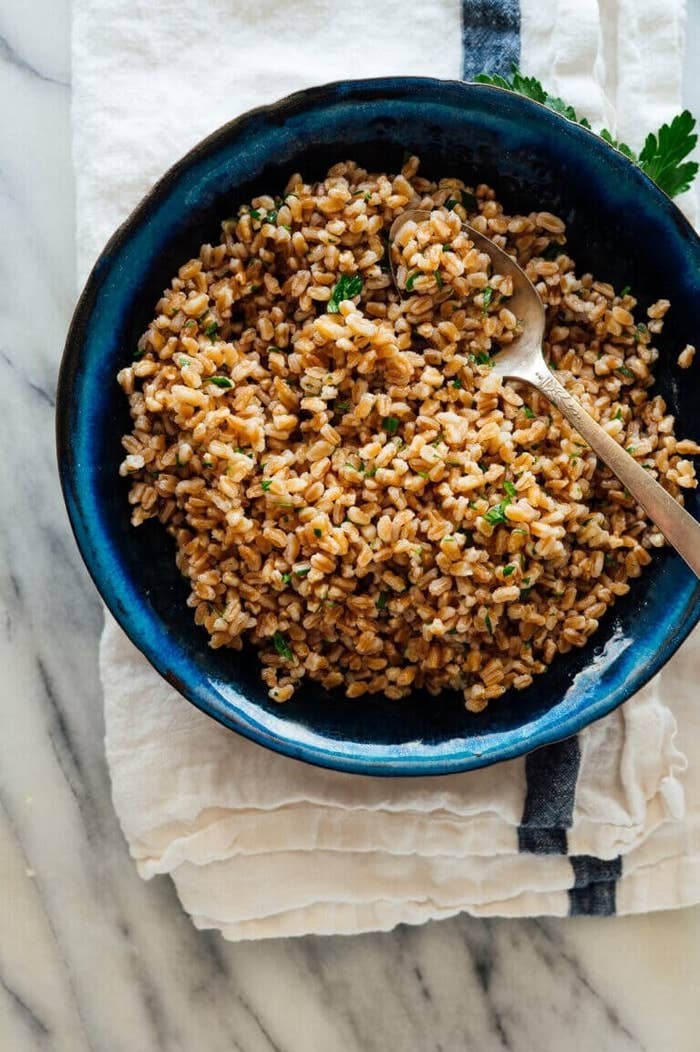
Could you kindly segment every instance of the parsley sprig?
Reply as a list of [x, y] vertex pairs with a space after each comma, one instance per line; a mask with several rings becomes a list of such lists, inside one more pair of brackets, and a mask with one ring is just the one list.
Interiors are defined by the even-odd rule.
[[[614, 139], [608, 129], [602, 129], [599, 134], [604, 140], [636, 164], [670, 197], [674, 197], [688, 189], [698, 172], [698, 163], [684, 160], [697, 145], [698, 136], [694, 132], [696, 121], [689, 111], [685, 110], [674, 118], [670, 124], [664, 124], [656, 134], [649, 133], [638, 156], [626, 143]], [[477, 82], [497, 86], [513, 91], [537, 102], [590, 130], [590, 124], [585, 118], [581, 118], [572, 107], [559, 97], [550, 94], [537, 78], [524, 76], [514, 65], [510, 79], [497, 75], [480, 74], [474, 78]]]

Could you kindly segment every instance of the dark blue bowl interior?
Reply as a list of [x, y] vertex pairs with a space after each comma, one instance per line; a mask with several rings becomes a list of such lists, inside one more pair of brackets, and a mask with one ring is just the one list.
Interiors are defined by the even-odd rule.
[[[313, 180], [339, 159], [353, 158], [373, 170], [397, 171], [407, 150], [422, 155], [422, 173], [490, 183], [510, 211], [550, 210], [567, 220], [570, 250], [581, 272], [591, 270], [597, 278], [632, 287], [643, 307], [662, 295], [673, 303], [659, 347], [658, 387], [677, 416], [683, 437], [700, 438], [700, 397], [693, 372], [682, 374], [675, 361], [679, 351], [695, 335], [700, 293], [700, 244], [677, 208], [630, 163], [591, 134], [535, 104], [498, 89], [429, 79], [394, 79], [346, 82], [304, 92], [231, 123], [202, 143], [169, 172], [104, 249], [79, 302], [67, 342], [59, 386], [58, 435], [59, 463], [66, 503], [82, 554], [101, 594], [130, 637], [156, 667], [188, 699], [220, 721], [274, 749], [323, 765], [370, 774], [435, 774], [468, 769], [510, 757], [573, 733], [629, 697], [673, 653], [700, 615], [700, 587], [677, 554], [664, 550], [603, 622], [591, 645], [557, 658], [549, 671], [524, 692], [510, 692], [479, 716], [467, 714], [458, 696], [418, 694], [397, 703], [379, 697], [351, 701], [308, 684], [283, 708], [270, 702], [262, 688], [254, 652], [212, 651], [185, 604], [187, 588], [174, 567], [173, 545], [156, 523], [131, 529], [126, 483], [119, 479], [120, 437], [129, 427], [127, 409], [114, 375], [127, 362], [161, 292], [180, 264], [217, 236], [220, 220], [256, 193], [278, 193], [294, 170]], [[689, 494], [688, 508], [699, 516], [697, 493]]]

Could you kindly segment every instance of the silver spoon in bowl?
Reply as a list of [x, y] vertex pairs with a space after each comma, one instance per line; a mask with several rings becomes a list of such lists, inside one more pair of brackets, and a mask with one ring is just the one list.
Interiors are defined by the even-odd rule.
[[[542, 346], [545, 329], [545, 309], [536, 290], [520, 266], [490, 239], [467, 224], [462, 226], [476, 247], [491, 259], [495, 272], [512, 278], [513, 293], [509, 300], [509, 308], [523, 321], [522, 334], [500, 350], [494, 360], [494, 372], [503, 378], [526, 382], [548, 398], [617, 477], [698, 577], [700, 577], [700, 524], [613, 438], [594, 420], [582, 406], [551, 373], [542, 355]], [[430, 211], [413, 209], [404, 212], [394, 220], [389, 235], [391, 245], [404, 224], [409, 221], [423, 222], [430, 218]], [[393, 262], [390, 258], [391, 273], [400, 296], [404, 295], [397, 282]]]

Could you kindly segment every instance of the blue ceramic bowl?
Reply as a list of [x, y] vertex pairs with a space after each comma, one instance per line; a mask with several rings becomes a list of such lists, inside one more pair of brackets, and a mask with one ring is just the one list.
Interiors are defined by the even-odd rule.
[[[397, 703], [378, 698], [349, 701], [308, 684], [284, 707], [268, 701], [253, 652], [212, 651], [185, 604], [187, 587], [175, 569], [172, 544], [156, 523], [131, 529], [125, 484], [118, 476], [121, 434], [128, 429], [127, 406], [114, 376], [131, 355], [159, 295], [180, 263], [217, 235], [220, 219], [254, 194], [278, 192], [294, 170], [313, 180], [340, 159], [353, 158], [374, 170], [396, 171], [406, 150], [422, 155], [422, 172], [491, 183], [508, 209], [524, 212], [546, 208], [568, 223], [570, 248], [579, 268], [619, 286], [630, 284], [643, 308], [661, 295], [673, 303], [661, 341], [658, 387], [679, 419], [682, 435], [700, 439], [700, 395], [695, 372], [680, 373], [675, 358], [687, 340], [696, 336], [700, 295], [700, 241], [676, 207], [630, 162], [592, 134], [532, 102], [496, 88], [428, 79], [393, 78], [338, 83], [300, 93], [234, 120], [201, 143], [168, 172], [105, 247], [80, 298], [69, 333], [58, 385], [58, 457], [66, 504], [81, 553], [104, 600], [131, 639], [167, 681], [204, 712], [256, 742], [294, 757], [345, 771], [389, 775], [441, 774], [471, 769], [512, 757], [572, 734], [629, 698], [674, 652], [700, 616], [700, 586], [677, 554], [664, 549], [605, 619], [589, 646], [556, 658], [550, 670], [524, 692], [510, 692], [479, 716], [469, 715], [458, 697], [418, 694]], [[688, 509], [700, 516], [697, 492], [689, 493]]]

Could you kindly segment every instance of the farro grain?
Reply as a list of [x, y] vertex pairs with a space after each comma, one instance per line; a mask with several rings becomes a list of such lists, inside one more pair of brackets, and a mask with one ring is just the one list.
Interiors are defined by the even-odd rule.
[[[273, 700], [288, 701], [305, 676], [357, 698], [377, 690], [397, 700], [413, 689], [462, 691], [468, 710], [478, 712], [509, 688], [524, 689], [562, 652], [585, 644], [618, 594], [623, 596], [664, 538], [545, 398], [519, 385], [503, 385], [490, 369], [492, 354], [519, 334], [521, 322], [507, 304], [513, 281], [494, 272], [462, 228], [464, 219], [514, 253], [534, 283], [547, 308], [546, 355], [560, 377], [593, 416], [681, 501], [681, 490], [697, 484], [689, 456], [700, 450], [692, 440], [678, 440], [662, 397], [650, 393], [657, 352], [652, 341], [670, 304], [662, 299], [648, 309], [648, 326], [635, 325], [635, 299], [576, 271], [565, 251], [565, 223], [547, 211], [509, 217], [486, 184], [470, 189], [454, 178], [432, 183], [418, 175], [418, 159], [410, 158], [398, 176], [371, 175], [351, 162], [335, 165], [322, 182], [310, 186], [295, 173], [282, 200], [263, 195], [222, 223], [222, 240], [185, 263], [156, 305], [153, 320], [139, 341], [139, 358], [116, 377], [128, 398], [134, 428], [123, 440], [134, 526], [156, 517], [176, 541], [176, 565], [189, 580], [194, 621], [208, 631], [211, 646], [240, 648], [247, 637], [259, 648], [263, 679]], [[412, 295], [401, 302], [387, 273], [386, 233], [396, 215], [409, 206], [434, 210], [428, 223], [405, 224], [392, 249], [398, 278]], [[442, 207], [462, 189], [475, 193], [479, 207]], [[696, 350], [688, 344], [677, 361], [687, 369]], [[541, 258], [551, 244], [559, 247], [557, 259]]]

